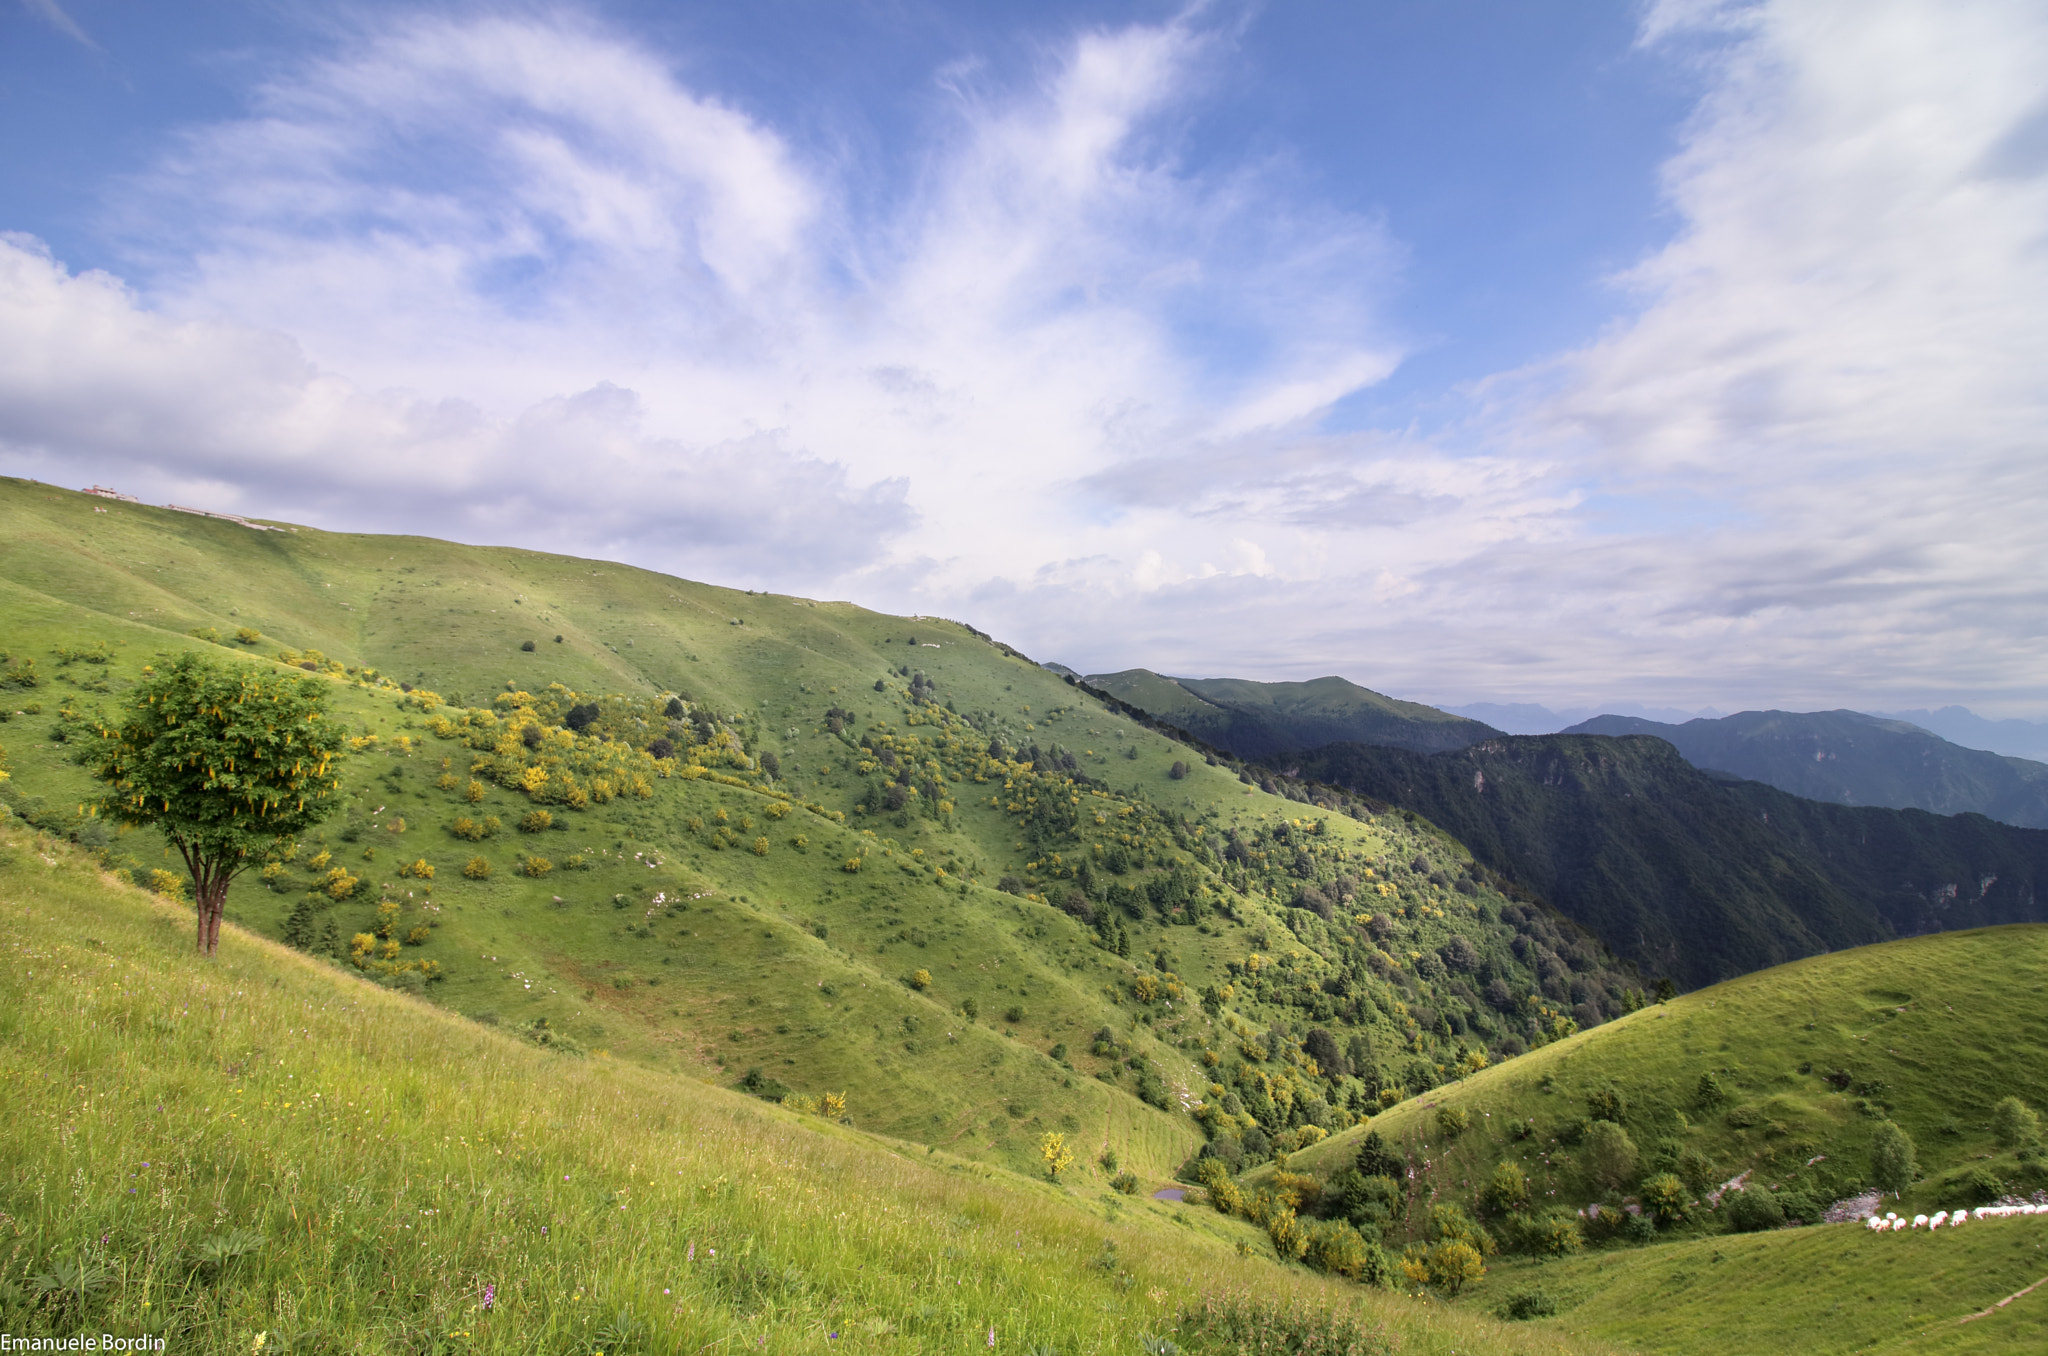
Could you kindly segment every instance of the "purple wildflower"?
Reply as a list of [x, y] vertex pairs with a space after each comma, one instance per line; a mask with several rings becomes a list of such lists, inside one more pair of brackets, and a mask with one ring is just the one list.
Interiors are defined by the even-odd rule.
[[493, 1309], [495, 1298], [495, 1284], [487, 1284], [484, 1291], [481, 1307], [486, 1311]]

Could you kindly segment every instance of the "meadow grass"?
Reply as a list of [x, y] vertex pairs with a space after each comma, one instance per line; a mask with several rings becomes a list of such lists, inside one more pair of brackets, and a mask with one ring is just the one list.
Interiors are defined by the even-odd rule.
[[9, 1247], [0, 1292], [10, 1333], [160, 1334], [178, 1351], [289, 1351], [964, 1350], [1132, 1351], [1150, 1334], [1199, 1350], [1233, 1340], [1182, 1321], [1207, 1299], [1248, 1298], [1277, 1345], [1333, 1317], [1357, 1351], [1560, 1351], [1557, 1340], [1242, 1256], [1250, 1231], [1192, 1208], [1081, 1191], [866, 1135], [629, 1063], [551, 1054], [241, 932], [226, 933], [216, 962], [191, 955], [186, 911], [109, 880], [71, 847], [0, 824], [0, 909], [13, 953], [0, 978], [0, 1056], [8, 1134], [0, 1138], [0, 1199]]

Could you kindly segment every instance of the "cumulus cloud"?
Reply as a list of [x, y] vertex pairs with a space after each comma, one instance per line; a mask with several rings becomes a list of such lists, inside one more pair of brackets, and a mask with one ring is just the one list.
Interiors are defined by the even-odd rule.
[[46, 478], [125, 478], [240, 510], [604, 554], [705, 577], [959, 615], [1069, 664], [1282, 677], [1337, 671], [1402, 695], [1737, 704], [2038, 704], [2046, 559], [2028, 513], [2043, 500], [2048, 198], [2045, 20], [2025, 3], [1663, 0], [1646, 10], [1640, 41], [1694, 67], [1706, 92], [1665, 172], [1672, 239], [1615, 280], [1617, 322], [1584, 346], [1477, 385], [1446, 430], [1327, 431], [1331, 403], [1393, 371], [1406, 349], [1387, 307], [1409, 249], [1379, 220], [1326, 207], [1278, 160], [1200, 161], [1176, 131], [1229, 54], [1226, 37], [1188, 20], [1073, 33], [1023, 82], [999, 83], [970, 61], [934, 74], [932, 119], [902, 193], [878, 197], [855, 162], [696, 88], [650, 51], [574, 12], [414, 19], [358, 34], [256, 90], [248, 116], [196, 129], [116, 198], [129, 281], [71, 272], [21, 239], [0, 246], [0, 462]]

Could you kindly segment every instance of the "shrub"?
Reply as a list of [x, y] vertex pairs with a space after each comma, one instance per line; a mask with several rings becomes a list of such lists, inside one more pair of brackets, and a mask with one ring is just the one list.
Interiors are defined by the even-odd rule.
[[1641, 1189], [1641, 1200], [1645, 1210], [1653, 1213], [1659, 1222], [1672, 1223], [1683, 1220], [1687, 1198], [1687, 1184], [1673, 1173], [1663, 1172], [1654, 1175], [1644, 1182]]
[[1428, 1282], [1447, 1295], [1455, 1297], [1467, 1285], [1484, 1277], [1486, 1271], [1479, 1250], [1463, 1240], [1448, 1240], [1432, 1246], [1424, 1257], [1424, 1267]]
[[[978, 1001], [971, 995], [961, 1001], [961, 1011], [966, 1018], [971, 1021], [978, 1018]], [[1113, 1163], [1108, 1166], [1114, 1167]]]
[[474, 856], [464, 865], [463, 874], [468, 878], [474, 880], [484, 880], [489, 878], [492, 872], [491, 864], [484, 858], [480, 856]]
[[1435, 1119], [1440, 1133], [1448, 1140], [1456, 1140], [1469, 1126], [1469, 1116], [1463, 1109], [1449, 1106], [1438, 1108]]
[[1539, 1287], [1510, 1293], [1496, 1311], [1499, 1317], [1512, 1321], [1522, 1321], [1553, 1316], [1559, 1311], [1555, 1299]]
[[1958, 1195], [1971, 1204], [1978, 1205], [1987, 1204], [1999, 1198], [2005, 1191], [2005, 1183], [1986, 1166], [1979, 1164], [1951, 1176], [1943, 1182], [1944, 1194]]
[[1526, 1174], [1519, 1164], [1511, 1160], [1504, 1160], [1497, 1165], [1485, 1190], [1482, 1199], [1489, 1210], [1506, 1213], [1525, 1210], [1529, 1206], [1530, 1194]]
[[1115, 1191], [1127, 1195], [1134, 1195], [1138, 1192], [1139, 1183], [1138, 1178], [1128, 1170], [1117, 1173], [1111, 1180], [1110, 1184]]
[[1618, 1188], [1634, 1177], [1639, 1157], [1636, 1147], [1626, 1131], [1614, 1121], [1604, 1119], [1593, 1122], [1584, 1135], [1584, 1156], [1587, 1173], [1593, 1180], [1610, 1189]]
[[358, 878], [348, 873], [344, 868], [334, 867], [328, 872], [322, 887], [329, 896], [337, 901], [349, 899], [355, 892], [360, 882]]
[[262, 638], [261, 632], [253, 628], [247, 626], [238, 628], [235, 634], [235, 640], [244, 645], [256, 645]]
[[1618, 1123], [1622, 1121], [1626, 1112], [1626, 1101], [1620, 1090], [1611, 1087], [1593, 1091], [1586, 1097], [1587, 1119], [1595, 1122], [1604, 1121]]
[[536, 644], [533, 640], [529, 639], [521, 642], [520, 649], [523, 652], [534, 652], [537, 648]]
[[1722, 1104], [1727, 1100], [1727, 1090], [1717, 1075], [1712, 1070], [1701, 1074], [1695, 1086], [1694, 1095], [1695, 1105], [1702, 1109], [1709, 1109]]
[[1185, 761], [1176, 760], [1171, 765], [1168, 772], [1170, 778], [1176, 780], [1184, 779], [1188, 773], [1188, 766]]
[[770, 847], [769, 839], [765, 836], [758, 836], [752, 841], [751, 852], [758, 857], [764, 857], [769, 855]]
[[1042, 1137], [1038, 1146], [1038, 1151], [1050, 1178], [1056, 1181], [1061, 1173], [1073, 1163], [1074, 1152], [1067, 1144], [1063, 1133], [1048, 1130]]
[[1398, 1180], [1406, 1176], [1407, 1166], [1405, 1158], [1388, 1148], [1382, 1135], [1376, 1130], [1367, 1130], [1354, 1159], [1354, 1164], [1360, 1173], [1367, 1178], [1382, 1177]]
[[550, 812], [544, 809], [534, 809], [521, 818], [518, 826], [521, 831], [529, 834], [545, 831], [553, 826], [553, 818]]
[[1757, 1232], [1780, 1227], [1784, 1222], [1784, 1212], [1781, 1204], [1773, 1194], [1761, 1188], [1751, 1188], [1731, 1193], [1722, 1200], [1729, 1228], [1733, 1232]]
[[395, 928], [400, 914], [400, 906], [397, 901], [387, 899], [380, 902], [376, 911], [375, 935], [381, 939], [388, 939]]
[[913, 971], [908, 981], [910, 987], [921, 992], [930, 989], [932, 978], [928, 970], [920, 968]]
[[401, 876], [409, 876], [414, 879], [427, 880], [433, 880], [435, 873], [435, 867], [424, 859], [423, 857], [408, 865], [401, 868], [400, 872]]
[[1893, 1122], [1886, 1120], [1879, 1123], [1873, 1133], [1871, 1147], [1872, 1182], [1881, 1190], [1895, 1195], [1910, 1187], [1917, 1173], [1916, 1150], [1911, 1137]]
[[173, 900], [182, 900], [185, 886], [184, 879], [173, 873], [162, 869], [152, 869], [149, 874], [149, 889], [155, 893]]
[[1536, 1250], [1555, 1255], [1566, 1255], [1578, 1251], [1583, 1244], [1583, 1234], [1576, 1216], [1559, 1210], [1544, 1216], [1530, 1233], [1530, 1243]]
[[480, 781], [472, 779], [467, 782], [464, 792], [465, 799], [468, 803], [475, 804], [480, 803], [484, 798], [486, 791], [485, 785]]
[[553, 868], [553, 864], [549, 859], [539, 856], [530, 856], [522, 859], [521, 868], [522, 874], [535, 879], [547, 875]]
[[408, 931], [404, 940], [407, 945], [418, 946], [424, 945], [431, 938], [431, 929], [424, 924], [415, 927]]
[[1994, 1107], [1991, 1122], [1994, 1136], [1998, 1144], [2006, 1148], [2016, 1148], [2035, 1143], [2040, 1138], [2040, 1122], [2038, 1114], [2017, 1097], [2009, 1096], [2000, 1100]]

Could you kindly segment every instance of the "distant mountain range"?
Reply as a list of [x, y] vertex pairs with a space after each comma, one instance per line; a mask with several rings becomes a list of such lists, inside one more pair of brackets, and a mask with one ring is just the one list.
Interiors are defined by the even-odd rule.
[[1247, 680], [1171, 678], [1143, 669], [1086, 677], [1086, 683], [1216, 746], [1246, 758], [1270, 760], [1335, 742], [1348, 740], [1420, 752], [1454, 750], [1503, 733], [1491, 725], [1417, 703], [1391, 698], [1335, 676], [1303, 682], [1260, 682]]
[[[1934, 710], [1919, 709], [1867, 713], [1878, 718], [1908, 722], [1962, 747], [2012, 757], [2048, 761], [2048, 722], [1984, 718], [1961, 706], [1953, 705]], [[1480, 702], [1442, 707], [1445, 711], [1490, 724], [1511, 735], [1557, 734], [1598, 715], [1620, 715], [1675, 725], [1698, 719], [1720, 719], [1724, 713], [1710, 708], [1693, 711], [1650, 707], [1629, 703], [1611, 703], [1597, 707], [1557, 710], [1533, 703]]]
[[2048, 765], [1959, 746], [1913, 724], [1845, 710], [1809, 713], [1745, 712], [1719, 719], [1670, 724], [1626, 716], [1602, 715], [1572, 727], [1566, 734], [1651, 735], [1668, 741], [1695, 767], [1762, 782], [1802, 797], [1839, 804], [1922, 809], [1945, 815], [1972, 812], [2015, 825], [2048, 829]]

